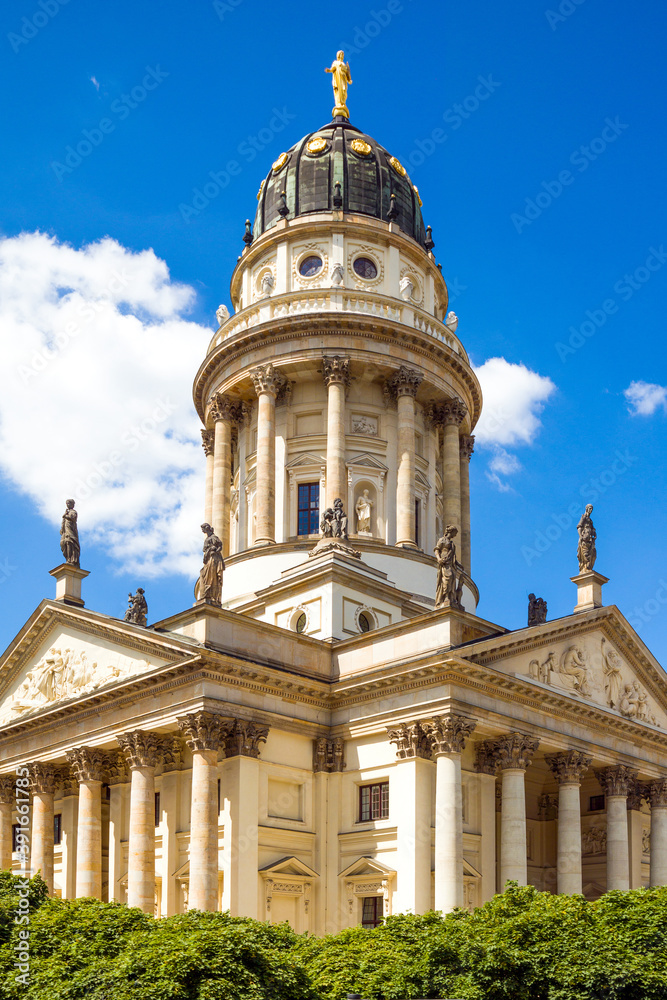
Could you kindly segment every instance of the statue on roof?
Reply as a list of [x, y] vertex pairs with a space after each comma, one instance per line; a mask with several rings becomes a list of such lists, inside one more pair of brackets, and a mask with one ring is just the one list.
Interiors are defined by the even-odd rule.
[[80, 547], [77, 523], [78, 515], [75, 509], [75, 501], [69, 498], [66, 502], [66, 509], [62, 517], [60, 533], [61, 538], [60, 543], [61, 550], [66, 562], [78, 568], [80, 556]]
[[145, 627], [147, 626], [147, 620], [148, 606], [145, 597], [145, 592], [143, 588], [138, 588], [135, 594], [128, 594], [128, 608], [124, 617], [124, 621], [139, 625]]
[[337, 57], [332, 63], [331, 67], [325, 69], [325, 73], [331, 73], [333, 77], [332, 81], [335, 101], [335, 106], [332, 112], [332, 117], [344, 117], [349, 119], [349, 111], [346, 105], [348, 87], [352, 82], [349, 64], [344, 62], [344, 51], [340, 49], [337, 53]]
[[205, 522], [201, 527], [206, 536], [203, 547], [203, 564], [199, 577], [196, 593], [197, 599], [217, 606], [221, 606], [221, 596], [223, 577], [223, 573], [225, 566], [222, 554], [222, 544], [220, 539], [215, 535], [213, 527]]
[[545, 623], [547, 616], [547, 602], [542, 598], [537, 598], [534, 593], [529, 594], [528, 621], [528, 627]]
[[596, 560], [596, 545], [595, 545], [597, 534], [590, 516], [593, 510], [593, 504], [588, 504], [577, 526], [579, 537], [579, 541], [577, 553], [580, 572], [592, 571]]
[[434, 551], [437, 563], [437, 582], [435, 604], [436, 608], [444, 607], [463, 608], [462, 602], [463, 580], [464, 569], [456, 556], [456, 547], [454, 539], [458, 532], [457, 526], [447, 525], [444, 534], [439, 540]]

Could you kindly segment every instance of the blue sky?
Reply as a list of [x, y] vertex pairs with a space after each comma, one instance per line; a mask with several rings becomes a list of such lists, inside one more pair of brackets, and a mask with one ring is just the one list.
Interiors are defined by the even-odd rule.
[[[532, 398], [532, 422], [523, 435], [489, 434], [472, 459], [473, 574], [481, 590], [480, 615], [515, 629], [524, 624], [529, 591], [547, 598], [550, 618], [570, 613], [575, 600], [576, 510], [594, 502], [599, 571], [610, 577], [604, 600], [618, 605], [658, 657], [667, 662], [665, 395], [664, 301], [667, 284], [664, 102], [666, 13], [656, 4], [602, 0], [454, 4], [423, 0], [318, 5], [218, 2], [33, 0], [5, 5], [0, 15], [3, 156], [0, 165], [0, 338], [5, 404], [0, 401], [0, 647], [7, 643], [41, 599], [54, 593], [47, 571], [60, 561], [57, 527], [64, 499], [100, 467], [93, 505], [80, 504], [87, 606], [122, 617], [127, 590], [145, 585], [153, 621], [192, 601], [192, 550], [199, 547], [201, 453], [188, 390], [242, 244], [244, 219], [253, 215], [258, 184], [278, 154], [330, 118], [331, 84], [323, 69], [344, 45], [354, 81], [348, 98], [352, 121], [398, 156], [417, 183], [460, 323], [458, 331], [477, 367], [498, 356], [550, 380], [554, 387], [542, 401]], [[51, 347], [67, 310], [80, 317], [41, 371], [39, 336]], [[196, 215], [186, 209], [214, 173], [217, 189]], [[84, 320], [86, 301], [105, 302], [108, 307]], [[632, 383], [653, 385], [633, 397], [625, 395]]]

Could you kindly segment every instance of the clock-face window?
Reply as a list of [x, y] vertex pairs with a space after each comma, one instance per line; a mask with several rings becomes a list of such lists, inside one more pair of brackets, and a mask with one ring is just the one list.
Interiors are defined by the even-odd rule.
[[360, 277], [369, 280], [377, 277], [377, 266], [372, 260], [366, 257], [359, 257], [355, 259], [353, 266], [355, 273]]
[[299, 266], [299, 273], [304, 277], [313, 277], [322, 269], [322, 260], [319, 256], [313, 255], [309, 255], [302, 260]]

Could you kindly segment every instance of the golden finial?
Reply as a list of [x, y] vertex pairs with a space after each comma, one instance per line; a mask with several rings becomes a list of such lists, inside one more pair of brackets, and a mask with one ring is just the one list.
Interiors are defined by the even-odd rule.
[[349, 64], [344, 62], [344, 52], [340, 49], [337, 53], [337, 57], [329, 68], [325, 68], [325, 72], [333, 74], [333, 81], [332, 79], [335, 103], [332, 113], [332, 118], [341, 117], [349, 118], [349, 111], [346, 105], [348, 85], [352, 83]]

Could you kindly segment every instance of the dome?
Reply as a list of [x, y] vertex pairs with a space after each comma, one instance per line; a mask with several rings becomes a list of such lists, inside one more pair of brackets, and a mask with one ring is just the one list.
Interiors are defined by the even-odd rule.
[[337, 118], [302, 139], [276, 160], [260, 188], [253, 232], [254, 239], [278, 223], [282, 216], [290, 219], [316, 212], [330, 212], [340, 208], [347, 213], [365, 215], [385, 221], [392, 221], [406, 234], [424, 246], [426, 236], [419, 195], [401, 163], [377, 142], [342, 118]]

